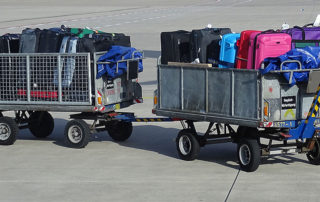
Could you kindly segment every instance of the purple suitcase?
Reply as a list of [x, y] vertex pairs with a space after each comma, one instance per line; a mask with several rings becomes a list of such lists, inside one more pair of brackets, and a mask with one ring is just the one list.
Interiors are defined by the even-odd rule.
[[292, 49], [297, 48], [303, 48], [307, 46], [319, 46], [320, 44], [320, 27], [307, 27], [312, 24], [309, 24], [302, 27], [300, 27], [296, 26], [290, 29], [282, 31], [289, 34], [292, 36]]

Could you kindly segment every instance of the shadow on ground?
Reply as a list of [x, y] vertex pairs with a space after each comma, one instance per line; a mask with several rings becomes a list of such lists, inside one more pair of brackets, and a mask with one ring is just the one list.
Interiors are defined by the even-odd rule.
[[[143, 150], [150, 151], [173, 158], [179, 159], [176, 147], [175, 139], [180, 129], [176, 128], [165, 128], [160, 126], [150, 125], [146, 125], [140, 126], [134, 126], [133, 134], [127, 141], [116, 143], [122, 146]], [[239, 169], [237, 162], [236, 151], [236, 144], [230, 143], [222, 143], [224, 144], [207, 145], [201, 149], [198, 158], [198, 160], [216, 163], [230, 168]], [[70, 147], [65, 143], [64, 136], [64, 128], [68, 120], [60, 119], [55, 119], [55, 128], [52, 135], [44, 139], [39, 139], [41, 141], [50, 141], [59, 146], [66, 147]], [[296, 155], [286, 155], [284, 156], [269, 156], [271, 157], [261, 159], [261, 164], [283, 164], [288, 165], [297, 162], [309, 163], [308, 161], [294, 157]], [[100, 132], [92, 136], [91, 141], [92, 142], [114, 141], [109, 136], [107, 132]], [[17, 139], [28, 140], [36, 140], [36, 138], [32, 135], [28, 129], [26, 130], [21, 130]]]
[[158, 58], [161, 54], [161, 52], [160, 51], [148, 50], [143, 50], [144, 54], [144, 57], [147, 58]]

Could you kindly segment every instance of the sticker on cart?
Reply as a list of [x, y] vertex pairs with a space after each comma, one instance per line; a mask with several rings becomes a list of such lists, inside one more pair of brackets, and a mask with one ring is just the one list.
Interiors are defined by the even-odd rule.
[[114, 88], [114, 84], [113, 81], [107, 80], [106, 85], [107, 89], [113, 89]]
[[281, 105], [282, 109], [295, 109], [296, 107], [296, 97], [294, 96], [285, 96], [287, 97], [282, 97], [282, 101]]

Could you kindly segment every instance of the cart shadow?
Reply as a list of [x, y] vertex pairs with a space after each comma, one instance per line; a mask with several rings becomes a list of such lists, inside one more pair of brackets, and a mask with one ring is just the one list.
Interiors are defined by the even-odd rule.
[[288, 165], [299, 162], [304, 163], [309, 163], [309, 161], [304, 159], [299, 158], [295, 157], [298, 155], [296, 154], [288, 154], [284, 155], [271, 155], [267, 157], [262, 157], [261, 160], [261, 165], [266, 164], [279, 164]]
[[144, 54], [144, 57], [147, 58], [158, 58], [161, 54], [161, 52], [160, 51], [150, 50], [143, 50]]
[[[149, 125], [144, 126], [134, 126], [134, 130], [132, 136], [125, 142], [119, 142], [118, 144], [122, 146], [154, 152], [163, 155], [180, 160], [176, 149], [176, 145], [175, 140], [178, 133], [180, 129], [172, 128], [164, 128], [159, 126]], [[202, 161], [206, 161], [219, 164], [224, 166], [233, 168], [238, 170], [239, 168], [236, 162], [235, 145], [229, 143], [224, 144], [214, 145], [208, 145], [200, 150], [197, 160]], [[108, 136], [106, 139], [110, 139], [112, 141]]]

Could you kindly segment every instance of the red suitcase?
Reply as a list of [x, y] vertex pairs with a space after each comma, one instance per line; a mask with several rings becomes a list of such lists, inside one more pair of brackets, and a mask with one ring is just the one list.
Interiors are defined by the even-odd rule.
[[246, 30], [241, 32], [240, 38], [237, 42], [238, 50], [236, 58], [236, 68], [239, 69], [246, 69], [247, 67], [248, 53], [250, 37], [251, 33], [255, 32], [259, 32], [260, 31], [252, 30]]

